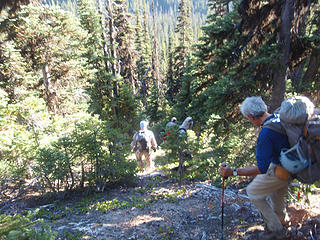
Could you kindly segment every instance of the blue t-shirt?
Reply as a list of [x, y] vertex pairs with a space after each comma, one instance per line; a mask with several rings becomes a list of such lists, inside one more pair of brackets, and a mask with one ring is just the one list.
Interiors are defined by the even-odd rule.
[[[289, 148], [289, 144], [287, 136], [268, 128], [262, 128], [260, 132], [258, 137], [257, 144], [256, 155], [257, 165], [261, 173], [266, 173], [269, 166], [271, 162], [280, 165], [279, 157], [282, 148]], [[273, 122], [280, 125], [280, 119], [278, 114], [273, 114], [265, 120], [265, 122], [273, 118]]]

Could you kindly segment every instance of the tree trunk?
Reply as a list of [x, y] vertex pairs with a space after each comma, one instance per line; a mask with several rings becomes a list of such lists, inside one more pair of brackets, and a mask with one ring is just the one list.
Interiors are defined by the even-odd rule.
[[289, 78], [291, 79], [292, 83], [292, 84], [297, 91], [298, 92], [300, 92], [302, 80], [304, 72], [305, 65], [306, 63], [306, 59], [302, 61], [300, 61], [302, 62], [298, 64], [300, 65], [295, 66], [295, 67], [291, 72], [290, 70]]
[[[116, 74], [116, 62], [117, 56], [115, 48], [116, 43], [116, 39], [115, 38], [116, 32], [114, 22], [113, 9], [112, 2], [111, 0], [107, 0], [106, 3], [106, 9], [108, 14], [107, 19], [108, 17], [109, 33], [109, 39], [110, 45], [109, 50], [110, 48], [111, 64], [111, 71], [114, 77]], [[115, 81], [113, 84], [113, 93], [114, 97], [118, 96], [118, 93], [117, 84]]]
[[[117, 67], [116, 60], [117, 62], [116, 43], [116, 29], [114, 21], [113, 8], [112, 3], [113, 5], [113, 0], [106, 0], [106, 8], [108, 16], [107, 15], [109, 30], [109, 46], [111, 66], [111, 70], [113, 77], [114, 78], [110, 81], [113, 87], [111, 93], [111, 98], [115, 98], [114, 99], [118, 97], [118, 84], [115, 77], [116, 75]], [[112, 109], [114, 114], [114, 118], [116, 119], [118, 115], [118, 110], [117, 106], [113, 105], [112, 104]]]
[[102, 30], [102, 35], [103, 43], [104, 62], [105, 62], [106, 70], [108, 72], [110, 72], [110, 64], [107, 59], [108, 59], [108, 50], [107, 41], [106, 26], [106, 22], [105, 17], [106, 17], [103, 10], [103, 5], [102, 0], [98, 0], [98, 4], [99, 12], [101, 16], [100, 18], [100, 22]]
[[47, 98], [47, 104], [49, 109], [56, 114], [57, 112], [56, 99], [56, 94], [52, 85], [51, 81], [51, 77], [49, 71], [48, 65], [47, 64], [42, 68], [43, 76], [43, 81], [45, 89], [45, 93]]
[[159, 65], [157, 47], [158, 47], [157, 44], [156, 32], [155, 15], [154, 5], [154, 1], [152, 1], [153, 20], [153, 44], [152, 61], [152, 75], [154, 83], [155, 84], [156, 84], [158, 90], [160, 90], [159, 77]]
[[281, 14], [281, 19], [279, 37], [279, 53], [282, 55], [279, 60], [279, 67], [275, 71], [273, 78], [272, 97], [271, 96], [270, 110], [268, 111], [272, 112], [281, 105], [282, 100], [283, 101], [286, 89], [286, 83], [288, 72], [289, 58], [290, 52], [291, 36], [290, 32], [292, 27], [292, 23], [294, 10], [294, 0], [286, 0], [284, 3]]
[[[310, 89], [312, 83], [316, 77], [316, 74], [318, 74], [320, 70], [320, 50], [315, 48], [316, 49], [313, 49], [309, 62], [308, 67], [303, 77], [301, 86], [302, 85], [306, 87], [305, 88]], [[302, 88], [301, 90], [303, 90]]]

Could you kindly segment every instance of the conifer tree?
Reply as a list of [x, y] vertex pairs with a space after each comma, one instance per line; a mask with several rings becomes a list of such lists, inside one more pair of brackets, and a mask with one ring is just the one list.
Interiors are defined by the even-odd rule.
[[149, 95], [148, 102], [147, 111], [150, 118], [151, 122], [158, 122], [158, 120], [160, 120], [159, 102], [159, 91], [155, 83], [152, 88], [150, 96]]
[[173, 56], [174, 58], [175, 39], [175, 35], [171, 35], [170, 37], [169, 35], [168, 48], [168, 60], [166, 76], [166, 80], [167, 88], [166, 97], [168, 100], [168, 101], [172, 103], [173, 101], [174, 75], [174, 61]]
[[175, 49], [173, 57], [174, 60], [173, 65], [174, 66], [172, 83], [170, 84], [170, 88], [168, 89], [169, 99], [174, 102], [176, 102], [175, 97], [179, 92], [181, 87], [183, 74], [184, 74], [187, 60], [187, 57], [191, 43], [191, 21], [190, 14], [191, 16], [190, 1], [188, 0], [181, 0], [179, 4], [179, 8], [178, 9], [179, 15], [177, 19], [177, 25], [175, 31], [178, 35], [178, 45]]
[[151, 48], [150, 44], [151, 44], [149, 35], [147, 19], [147, 11], [145, 1], [143, 1], [143, 17], [141, 22], [140, 15], [140, 9], [137, 9], [137, 13], [136, 18], [137, 16], [136, 39], [136, 48], [138, 56], [137, 61], [137, 74], [139, 89], [138, 93], [140, 94], [144, 106], [147, 106], [147, 97], [150, 93], [149, 86], [150, 88], [151, 70]]
[[143, 1], [143, 30], [142, 28], [143, 35], [143, 39], [142, 54], [143, 58], [141, 60], [140, 64], [144, 64], [141, 67], [142, 78], [140, 79], [141, 83], [141, 92], [144, 105], [147, 107], [148, 103], [147, 104], [147, 99], [150, 93], [152, 86], [152, 59], [151, 42], [148, 24], [148, 13], [146, 3], [147, 2]]
[[[310, 54], [319, 44], [315, 40], [319, 35], [314, 24], [319, 22], [317, 15], [320, 4], [316, 1], [310, 1], [298, 8], [294, 7], [300, 5], [296, 0], [293, 6], [291, 1], [264, 2], [252, 0], [246, 0], [235, 6], [234, 10], [221, 16], [214, 13], [208, 16], [206, 25], [202, 28], [204, 34], [196, 48], [193, 65], [192, 84], [192, 101], [191, 105], [195, 115], [201, 113], [202, 121], [209, 120], [204, 118], [214, 114], [219, 115], [221, 120], [216, 121], [217, 126], [227, 119], [229, 123], [238, 121], [239, 114], [235, 113], [235, 108], [247, 95], [261, 95], [266, 99], [270, 99], [271, 112], [280, 105], [286, 91], [295, 91], [284, 84], [292, 80], [300, 68], [300, 80], [309, 73], [309, 65], [304, 62], [313, 59]], [[301, 30], [297, 36], [293, 30], [298, 27], [307, 26], [310, 31]], [[217, 1], [210, 1], [212, 6]], [[319, 66], [316, 60], [313, 64]], [[304, 44], [300, 44], [303, 38]], [[316, 79], [318, 75], [313, 75]]]
[[91, 98], [90, 104], [92, 112], [100, 115], [103, 120], [106, 116], [103, 112], [106, 107], [105, 105], [109, 103], [110, 105], [110, 100], [111, 96], [109, 88], [110, 83], [112, 79], [111, 75], [107, 72], [107, 68], [106, 64], [107, 60], [105, 56], [103, 38], [103, 31], [101, 23], [102, 16], [98, 14], [97, 7], [94, 0], [78, 0], [77, 2], [79, 15], [82, 27], [88, 32], [87, 41], [85, 42], [85, 46], [86, 52], [83, 56], [87, 58], [88, 69], [95, 73], [90, 77], [88, 82], [89, 86], [88, 90]]
[[137, 87], [137, 92], [140, 93], [141, 87], [140, 88], [141, 84], [140, 79], [142, 79], [143, 73], [143, 71], [140, 71], [142, 67], [141, 61], [142, 63], [142, 59], [143, 51], [142, 53], [143, 40], [143, 36], [141, 19], [140, 6], [138, 1], [135, 11], [136, 13], [136, 17], [135, 36], [135, 48], [137, 55], [137, 60], [136, 64], [137, 68], [137, 79], [138, 79], [136, 87]]
[[160, 82], [159, 61], [158, 50], [157, 35], [156, 20], [155, 16], [154, 1], [152, 1], [152, 10], [153, 28], [153, 42], [152, 61], [152, 71], [153, 85], [156, 85], [157, 89], [160, 90]]
[[123, 79], [125, 84], [128, 84], [135, 92], [134, 85], [135, 87], [136, 78], [135, 74], [136, 70], [136, 65], [135, 58], [136, 58], [134, 50], [134, 32], [133, 27], [130, 22], [131, 15], [129, 15], [126, 4], [126, 0], [116, 0], [113, 8], [114, 12], [114, 23], [117, 30], [116, 34], [116, 38], [117, 48], [116, 48], [118, 59], [118, 67], [119, 67], [118, 71]]
[[123, 84], [127, 84], [135, 93], [136, 80], [135, 71], [136, 73], [135, 53], [133, 48], [134, 32], [129, 20], [130, 16], [128, 13], [126, 5], [124, 0], [115, 0], [117, 1], [108, 0], [105, 2], [106, 12], [106, 30], [108, 34], [108, 38], [107, 40], [109, 45], [108, 50], [108, 54], [110, 66], [110, 72], [112, 80], [110, 88], [112, 89], [111, 100], [111, 108], [105, 109], [105, 111], [112, 111], [108, 114], [109, 118], [113, 120], [116, 125], [120, 117], [119, 112], [120, 110], [118, 104], [120, 97], [121, 88]]
[[[108, 48], [108, 54], [110, 65], [110, 73], [115, 77], [117, 72], [119, 72], [119, 65], [117, 60], [118, 56], [116, 50], [117, 47], [116, 38], [117, 33], [115, 23], [114, 11], [113, 9], [114, 1], [110, 0], [106, 0], [105, 2], [106, 14], [106, 30], [108, 34], [108, 41], [107, 39], [109, 45]], [[111, 97], [113, 98], [118, 96], [118, 84], [115, 78], [112, 82], [111, 87], [112, 85]], [[117, 114], [117, 110], [115, 106], [113, 106], [113, 111], [115, 115]]]
[[183, 119], [191, 115], [191, 111], [189, 109], [189, 105], [192, 101], [191, 86], [190, 87], [192, 80], [192, 75], [191, 71], [193, 70], [191, 58], [189, 57], [188, 57], [184, 75], [182, 77], [182, 82], [180, 90], [176, 97], [176, 99], [177, 103], [173, 106], [176, 110], [176, 114], [179, 119]]
[[[38, 77], [36, 81], [26, 81], [27, 85], [23, 86], [25, 88], [38, 91], [45, 100], [50, 111], [56, 114], [63, 114], [74, 111], [72, 104], [67, 104], [68, 101], [73, 102], [73, 92], [77, 89], [83, 87], [84, 82], [81, 62], [84, 60], [81, 57], [83, 46], [81, 40], [85, 39], [84, 33], [77, 19], [67, 12], [63, 11], [59, 8], [41, 6], [37, 7], [32, 5], [27, 6], [22, 6], [20, 11], [10, 17], [5, 21], [1, 31], [7, 34], [4, 39], [5, 42], [13, 42], [14, 48], [19, 49], [25, 63], [26, 71], [32, 72], [35, 76], [41, 74], [41, 78]], [[75, 77], [79, 81], [74, 81]]]

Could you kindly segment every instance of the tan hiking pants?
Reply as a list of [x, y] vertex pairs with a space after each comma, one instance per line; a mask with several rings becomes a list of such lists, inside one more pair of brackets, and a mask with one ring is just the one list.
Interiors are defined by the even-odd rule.
[[137, 151], [136, 153], [136, 157], [138, 164], [139, 167], [142, 172], [144, 170], [144, 166], [142, 158], [143, 158], [144, 155], [144, 157], [146, 162], [147, 168], [152, 168], [154, 167], [154, 163], [151, 157], [151, 151], [147, 151], [141, 152]]
[[[285, 202], [288, 191], [288, 181], [282, 180], [274, 175], [274, 169], [276, 165], [271, 163], [268, 170], [266, 174], [261, 174], [257, 175], [251, 183], [247, 187], [247, 193], [250, 199], [255, 206], [260, 212], [266, 224], [267, 230], [274, 232], [275, 231], [281, 231], [283, 228], [281, 222], [285, 222], [284, 221], [286, 214]], [[268, 196], [270, 197], [270, 201], [266, 201]]]

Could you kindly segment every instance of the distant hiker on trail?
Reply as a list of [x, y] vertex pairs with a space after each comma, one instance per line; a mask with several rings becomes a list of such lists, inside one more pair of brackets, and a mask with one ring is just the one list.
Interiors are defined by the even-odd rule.
[[187, 130], [192, 128], [193, 126], [193, 121], [192, 117], [187, 117], [179, 127], [179, 132], [180, 134], [187, 133]]
[[177, 125], [177, 121], [176, 117], [172, 117], [170, 122], [167, 123], [166, 128], [161, 131], [160, 133], [162, 137], [162, 140], [165, 141], [167, 140], [167, 136], [171, 134], [173, 130], [173, 127]]
[[176, 125], [177, 124], [177, 120], [176, 117], [172, 117], [170, 122], [167, 123], [166, 127], [170, 127]]
[[[268, 128], [262, 126], [270, 119], [276, 124], [280, 124], [280, 119], [278, 114], [271, 114], [267, 112], [267, 107], [261, 97], [247, 97], [242, 104], [240, 108], [242, 114], [253, 124], [258, 127], [262, 127], [259, 133], [256, 150], [256, 156], [257, 166], [249, 166], [244, 168], [232, 169], [228, 166], [220, 166], [220, 172], [223, 177], [234, 176], [256, 176], [252, 182], [246, 188], [248, 196], [255, 206], [260, 211], [265, 223], [265, 231], [261, 232], [258, 239], [285, 239], [286, 235], [286, 230], [283, 225], [286, 217], [285, 198], [288, 192], [288, 186], [290, 179], [290, 175], [285, 169], [280, 166], [279, 158], [281, 149], [290, 147], [287, 136]], [[266, 200], [270, 196], [271, 204]]]
[[138, 131], [134, 134], [133, 139], [131, 143], [131, 149], [132, 151], [136, 151], [136, 157], [140, 170], [143, 171], [144, 169], [144, 165], [142, 159], [143, 155], [144, 156], [147, 166], [147, 168], [152, 169], [154, 168], [154, 163], [151, 157], [151, 149], [155, 150], [156, 152], [157, 144], [156, 140], [152, 131], [147, 129], [148, 124], [149, 123], [145, 121], [141, 121], [140, 124], [140, 130]]

